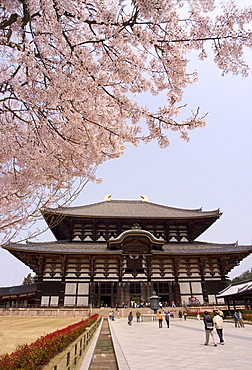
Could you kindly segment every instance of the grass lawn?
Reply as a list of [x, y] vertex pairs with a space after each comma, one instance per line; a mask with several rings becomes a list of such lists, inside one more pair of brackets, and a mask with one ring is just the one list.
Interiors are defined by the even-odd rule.
[[29, 344], [35, 341], [39, 337], [63, 328], [75, 323], [81, 321], [81, 318], [63, 318], [45, 317], [41, 318], [33, 317], [0, 317], [0, 355], [7, 353], [11, 353], [15, 350], [18, 345], [25, 344]]

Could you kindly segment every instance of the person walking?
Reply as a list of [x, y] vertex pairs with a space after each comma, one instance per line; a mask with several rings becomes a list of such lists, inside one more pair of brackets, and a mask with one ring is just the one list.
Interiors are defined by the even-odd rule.
[[163, 316], [161, 311], [159, 311], [158, 315], [157, 313], [159, 324], [159, 328], [162, 328]]
[[244, 327], [244, 324], [241, 311], [239, 310], [237, 310], [238, 322], [240, 325], [240, 327]]
[[239, 329], [240, 325], [238, 319], [238, 315], [236, 310], [233, 315], [235, 326], [236, 327], [238, 327]]
[[165, 319], [167, 326], [168, 329], [169, 327], [170, 316], [169, 312], [165, 312]]
[[141, 315], [139, 311], [137, 311], [136, 314], [137, 322], [140, 322], [140, 317]]
[[210, 334], [213, 340], [215, 348], [217, 346], [216, 339], [214, 333], [214, 323], [212, 317], [207, 313], [209, 312], [205, 311], [204, 314], [205, 315], [203, 319], [205, 329], [205, 333], [206, 339], [204, 345], [208, 346], [209, 342], [209, 341]]
[[130, 325], [131, 326], [133, 318], [132, 311], [131, 311], [128, 316], [128, 325]]
[[180, 319], [181, 322], [182, 319], [182, 314], [183, 316], [181, 309], [178, 314], [178, 315]]
[[187, 316], [187, 312], [185, 311], [183, 313], [184, 319], [186, 322]]
[[213, 318], [214, 326], [218, 335], [220, 340], [220, 344], [223, 345], [225, 344], [223, 337], [223, 319], [220, 314], [218, 310], [216, 313], [215, 311], [215, 317]]

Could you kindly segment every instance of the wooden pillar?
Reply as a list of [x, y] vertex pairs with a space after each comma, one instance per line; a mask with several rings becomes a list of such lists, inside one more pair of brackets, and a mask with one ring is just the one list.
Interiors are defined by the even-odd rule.
[[149, 283], [143, 282], [139, 283], [141, 284], [141, 300], [142, 302], [146, 302], [147, 300], [147, 284]]
[[208, 295], [206, 290], [205, 277], [205, 269], [207, 258], [205, 257], [200, 257], [199, 262], [199, 270], [201, 278], [202, 293], [203, 297], [203, 301], [207, 303], [208, 303]]
[[120, 306], [124, 301], [125, 303], [124, 296], [124, 292], [122, 280], [123, 270], [123, 257], [121, 254], [119, 257], [118, 255], [117, 264], [118, 268], [117, 271], [118, 280], [117, 287], [117, 299], [116, 304]]
[[144, 255], [144, 274], [146, 275], [147, 279], [147, 281], [143, 283], [143, 287], [141, 287], [141, 298], [144, 303], [149, 302], [151, 301], [149, 300], [152, 295], [152, 285], [151, 281], [152, 271], [152, 256], [150, 255]]
[[126, 282], [123, 287], [124, 293], [124, 299], [125, 299], [124, 303], [126, 303], [130, 304], [130, 283]]
[[146, 301], [149, 302], [150, 302], [150, 298], [152, 295], [152, 284], [149, 280], [146, 285], [147, 285], [146, 288]]
[[116, 303], [118, 306], [122, 306], [121, 305], [124, 301], [123, 283], [122, 282], [118, 282], [117, 285], [117, 299]]
[[65, 306], [64, 305], [65, 289], [65, 285], [66, 267], [66, 256], [64, 255], [62, 256], [61, 257], [61, 282], [60, 287], [59, 300], [58, 305], [61, 307]]
[[37, 283], [37, 288], [35, 298], [35, 305], [36, 307], [40, 307], [41, 303], [42, 292], [43, 280], [43, 275], [44, 265], [43, 267], [44, 262], [44, 258], [42, 255], [38, 255], [38, 266]]
[[173, 286], [172, 282], [169, 281], [168, 283], [169, 291], [169, 302], [171, 305], [171, 301], [174, 301]]
[[175, 256], [173, 260], [173, 274], [174, 278], [173, 289], [173, 299], [171, 300], [175, 301], [175, 305], [176, 304], [179, 302], [181, 305], [181, 299], [180, 288], [178, 280], [179, 272], [179, 262], [180, 258], [179, 256]]
[[90, 282], [89, 289], [89, 304], [90, 304], [95, 307], [96, 306], [95, 297], [95, 284], [92, 280], [92, 282]]
[[115, 284], [114, 282], [111, 282], [111, 307], [115, 307], [116, 306], [115, 301], [115, 296], [114, 292]]
[[229, 297], [226, 297], [226, 304], [227, 302], [229, 316], [231, 316], [231, 312], [230, 305]]

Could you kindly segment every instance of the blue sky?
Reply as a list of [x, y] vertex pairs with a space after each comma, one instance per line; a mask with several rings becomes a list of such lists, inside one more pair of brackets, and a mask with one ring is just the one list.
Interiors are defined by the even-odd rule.
[[[205, 210], [220, 208], [223, 213], [222, 217], [215, 223], [198, 240], [221, 243], [227, 243], [252, 244], [252, 110], [252, 74], [247, 78], [229, 75], [221, 78], [221, 72], [210, 60], [203, 62], [193, 60], [193, 67], [199, 71], [200, 81], [185, 90], [183, 102], [188, 104], [188, 111], [200, 107], [202, 115], [208, 111], [207, 126], [190, 132], [190, 143], [180, 140], [178, 133], [168, 133], [171, 144], [167, 149], [160, 149], [156, 143], [142, 144], [138, 147], [128, 145], [124, 155], [118, 159], [108, 161], [98, 168], [97, 176], [104, 179], [103, 184], [88, 183], [73, 205], [87, 204], [102, 201], [106, 194], [111, 194], [113, 199], [140, 199], [140, 195], [147, 195], [150, 202], [181, 208], [193, 209], [201, 207]], [[28, 267], [23, 264], [5, 250], [0, 250], [0, 286], [20, 285], [25, 277], [30, 271]], [[240, 265], [231, 271], [229, 275], [232, 278], [252, 267], [252, 255], [242, 261]], [[48, 231], [38, 240], [54, 240], [53, 235]], [[152, 97], [146, 97], [145, 105], [155, 105]], [[248, 61], [252, 67], [252, 52], [246, 52]]]

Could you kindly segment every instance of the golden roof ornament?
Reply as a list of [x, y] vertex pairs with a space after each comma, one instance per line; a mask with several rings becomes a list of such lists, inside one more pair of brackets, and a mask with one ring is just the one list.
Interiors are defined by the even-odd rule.
[[143, 202], [147, 202], [148, 201], [148, 197], [145, 195], [141, 195], [142, 200]]

